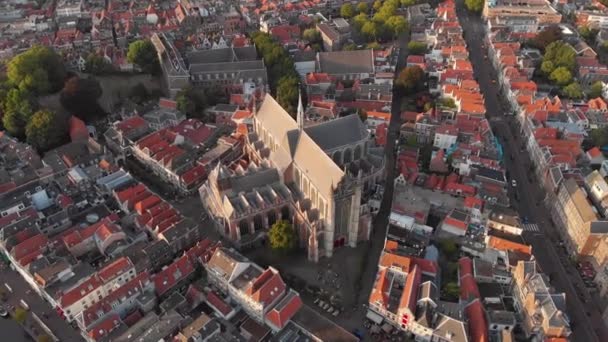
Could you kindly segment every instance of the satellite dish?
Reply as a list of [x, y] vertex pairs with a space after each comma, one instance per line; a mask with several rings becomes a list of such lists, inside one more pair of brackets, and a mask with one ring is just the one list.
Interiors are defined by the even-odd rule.
[[86, 221], [91, 224], [95, 223], [99, 221], [99, 215], [94, 213], [90, 214], [89, 213], [86, 217]]

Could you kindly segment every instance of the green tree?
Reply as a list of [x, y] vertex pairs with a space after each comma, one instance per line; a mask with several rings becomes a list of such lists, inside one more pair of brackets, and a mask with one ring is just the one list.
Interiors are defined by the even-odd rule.
[[14, 316], [13, 316], [15, 320], [16, 321], [20, 324], [23, 324], [25, 321], [27, 317], [27, 311], [22, 308], [18, 307], [15, 310]]
[[603, 83], [600, 81], [596, 81], [598, 82], [593, 83], [590, 88], [588, 94], [589, 98], [597, 98], [602, 96], [603, 88]]
[[407, 91], [411, 91], [421, 89], [424, 82], [425, 73], [420, 67], [416, 66], [411, 66], [403, 69], [400, 73], [396, 81], [396, 85]]
[[448, 260], [453, 260], [457, 259], [458, 255], [458, 247], [454, 241], [446, 239], [442, 240], [441, 240], [439, 244], [439, 248], [442, 254], [445, 255]]
[[595, 146], [602, 147], [608, 145], [608, 127], [603, 128], [591, 130], [590, 135], [590, 137], [592, 141]]
[[177, 108], [189, 118], [197, 118], [199, 119], [204, 118], [204, 111], [208, 105], [208, 101], [205, 93], [201, 89], [197, 89], [190, 86], [187, 86], [178, 92], [176, 96]]
[[549, 80], [560, 86], [564, 86], [569, 84], [572, 80], [572, 75], [570, 71], [565, 67], [559, 67], [555, 69], [554, 69], [549, 76]]
[[380, 32], [380, 29], [379, 24], [374, 21], [367, 21], [363, 26], [361, 29], [361, 33], [369, 40], [376, 40], [377, 37]]
[[562, 91], [563, 91], [564, 95], [571, 99], [579, 99], [583, 98], [583, 92], [581, 87], [579, 83], [573, 82], [568, 85], [564, 87]]
[[138, 104], [140, 104], [147, 100], [150, 96], [150, 95], [143, 83], [140, 82], [132, 88], [130, 90], [128, 95], [131, 100], [132, 101]]
[[367, 15], [363, 13], [360, 13], [353, 18], [353, 23], [354, 27], [358, 30], [361, 30], [362, 28], [368, 21], [369, 20]]
[[473, 12], [480, 13], [483, 9], [485, 1], [483, 0], [465, 0], [465, 6], [468, 10]]
[[297, 109], [298, 98], [299, 94], [299, 80], [297, 77], [289, 76], [280, 79], [277, 88], [277, 101], [287, 112], [291, 113], [295, 113]]
[[453, 300], [457, 300], [459, 296], [460, 292], [460, 288], [456, 282], [450, 282], [445, 284], [442, 291], [446, 299]]
[[406, 7], [415, 5], [418, 2], [415, 0], [401, 0], [400, 2], [402, 6]]
[[340, 15], [344, 18], [348, 18], [346, 19], [352, 18], [355, 14], [355, 10], [352, 4], [348, 3], [344, 4], [343, 4], [340, 9]]
[[388, 18], [385, 23], [386, 26], [395, 38], [396, 37], [405, 32], [408, 28], [408, 24], [404, 17], [399, 15], [395, 15]]
[[599, 34], [599, 29], [591, 28], [587, 26], [583, 26], [579, 28], [579, 33], [587, 43], [593, 44], [595, 42], [598, 32]]
[[365, 2], [360, 2], [357, 6], [356, 8], [358, 13], [362, 13], [367, 14], [369, 10], [368, 4]]
[[17, 88], [14, 88], [9, 90], [3, 102], [3, 116], [2, 118], [4, 127], [12, 136], [20, 138], [24, 137], [25, 131], [25, 126], [36, 109], [35, 103], [28, 92]]
[[568, 69], [572, 74], [576, 69], [576, 53], [572, 47], [568, 44], [561, 41], [557, 41], [552, 43], [551, 43], [546, 47], [545, 52], [543, 58], [543, 62], [551, 61], [556, 68], [560, 67], [564, 67]]
[[350, 44], [347, 44], [343, 46], [343, 50], [348, 51], [352, 51], [356, 50], [356, 44], [352, 43], [348, 43]]
[[552, 61], [550, 60], [546, 60], [541, 63], [541, 70], [545, 75], [549, 75], [554, 71], [556, 67]]
[[108, 63], [103, 57], [93, 53], [90, 53], [86, 59], [85, 66], [85, 71], [92, 74], [96, 75], [100, 75], [105, 74], [112, 72], [114, 68], [113, 68], [112, 64]]
[[319, 31], [318, 32], [315, 28], [312, 28], [304, 30], [303, 35], [303, 39], [307, 40], [310, 43], [317, 43], [321, 41], [321, 35]]
[[273, 224], [268, 233], [270, 245], [272, 249], [277, 251], [286, 252], [291, 251], [296, 245], [296, 234], [292, 224], [284, 220], [280, 220]]
[[50, 48], [37, 45], [12, 58], [7, 64], [7, 75], [8, 79], [12, 84], [25, 91], [32, 92], [39, 95], [45, 94], [59, 90], [63, 84], [66, 73], [60, 57]]
[[441, 105], [445, 107], [452, 108], [457, 108], [455, 101], [453, 98], [449, 98], [445, 97], [447, 98], [442, 98], [440, 101]]
[[148, 73], [155, 75], [160, 73], [160, 67], [158, 59], [156, 50], [154, 46], [151, 41], [146, 39], [147, 40], [139, 40], [132, 42], [129, 46], [127, 54], [127, 60], [131, 63], [135, 64], [141, 68], [143, 72]]
[[528, 43], [534, 47], [535, 47], [544, 51], [548, 45], [554, 42], [561, 40], [563, 35], [561, 28], [557, 25], [552, 25], [545, 28], [537, 34], [535, 38]]
[[31, 145], [39, 151], [44, 152], [61, 145], [62, 144], [67, 141], [68, 133], [68, 127], [67, 120], [63, 117], [59, 116], [55, 112], [47, 110], [41, 110], [33, 114], [25, 129], [27, 143]]
[[84, 78], [74, 76], [67, 81], [60, 95], [60, 101], [62, 105], [69, 113], [78, 117], [84, 121], [89, 122], [101, 117], [105, 114], [99, 105], [97, 101], [102, 95], [102, 90], [98, 81], [94, 77]]
[[382, 6], [383, 5], [381, 0], [376, 0], [375, 2], [374, 0], [373, 7], [374, 11], [379, 11]]
[[381, 45], [377, 42], [374, 41], [367, 44], [366, 47], [368, 49], [372, 49], [377, 50], [381, 49]]
[[427, 50], [427, 46], [425, 43], [414, 41], [410, 41], [407, 46], [408, 50], [409, 53], [413, 55], [423, 55]]

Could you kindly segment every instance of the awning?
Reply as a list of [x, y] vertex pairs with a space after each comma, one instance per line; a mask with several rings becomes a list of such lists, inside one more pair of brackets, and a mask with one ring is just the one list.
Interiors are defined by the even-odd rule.
[[383, 319], [383, 317], [377, 313], [372, 311], [373, 310], [368, 310], [366, 316], [366, 318], [370, 319], [370, 320], [379, 325], [380, 324], [382, 323]]

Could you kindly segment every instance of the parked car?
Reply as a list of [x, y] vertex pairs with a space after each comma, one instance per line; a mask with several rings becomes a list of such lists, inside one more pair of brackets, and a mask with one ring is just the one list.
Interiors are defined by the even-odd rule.
[[8, 316], [8, 312], [4, 307], [0, 306], [0, 317], [3, 317], [4, 318]]

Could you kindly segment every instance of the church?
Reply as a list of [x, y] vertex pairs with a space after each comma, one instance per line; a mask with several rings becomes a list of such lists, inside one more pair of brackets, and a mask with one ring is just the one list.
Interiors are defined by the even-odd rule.
[[335, 248], [346, 245], [354, 248], [359, 241], [369, 240], [371, 230], [371, 215], [367, 201], [376, 188], [376, 184], [384, 178], [383, 148], [374, 146], [374, 142], [358, 115], [349, 115], [325, 122], [306, 125], [301, 98], [298, 107], [297, 122], [277, 102], [273, 97], [267, 94], [260, 105], [254, 105], [253, 126], [247, 137], [245, 150], [251, 162], [247, 169], [239, 166], [233, 169], [218, 164], [210, 173], [207, 181], [199, 190], [202, 201], [214, 219], [221, 234], [242, 248], [265, 237], [267, 230], [278, 220], [286, 220], [292, 223], [297, 232], [299, 246], [305, 249], [309, 260], [317, 262], [320, 257], [331, 257]]

